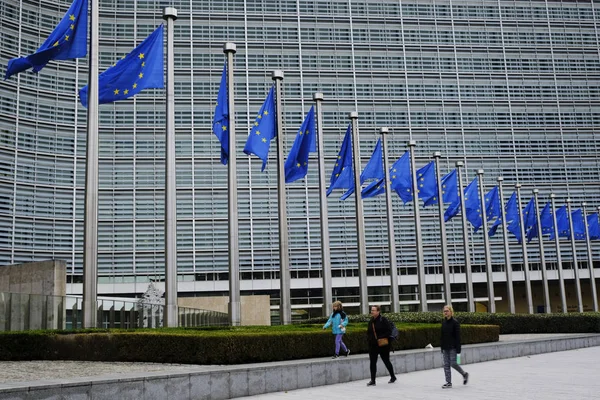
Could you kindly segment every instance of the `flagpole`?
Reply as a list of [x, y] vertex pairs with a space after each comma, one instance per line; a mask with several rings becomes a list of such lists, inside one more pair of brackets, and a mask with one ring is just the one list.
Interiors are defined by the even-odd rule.
[[326, 193], [326, 182], [325, 177], [323, 127], [322, 104], [324, 98], [323, 93], [317, 92], [312, 96], [315, 103], [317, 130], [317, 145], [319, 184], [320, 216], [321, 240], [322, 266], [322, 296], [323, 300], [322, 313], [323, 316], [328, 316], [332, 302], [332, 283], [331, 272], [330, 249], [330, 241], [328, 225], [328, 211]]
[[441, 152], [436, 151], [433, 155], [435, 162], [436, 182], [437, 186], [438, 206], [438, 211], [440, 227], [441, 252], [444, 283], [444, 295], [446, 304], [451, 305], [452, 303], [450, 275], [448, 257], [447, 242], [444, 215], [444, 211], [443, 190], [441, 182], [441, 175], [439, 162], [441, 157]]
[[594, 272], [593, 258], [590, 240], [589, 230], [588, 226], [586, 209], [587, 203], [583, 201], [582, 206], [583, 216], [586, 235], [586, 241], [588, 261], [588, 268], [590, 277], [591, 291], [592, 289], [593, 311], [598, 313], [597, 287], [596, 286]]
[[164, 326], [169, 327], [178, 327], [177, 289], [177, 248], [176, 227], [177, 223], [176, 216], [176, 177], [175, 148], [174, 71], [174, 46], [173, 42], [174, 22], [177, 18], [177, 8], [165, 7], [163, 13], [163, 19], [167, 21], [167, 73], [166, 104], [165, 175], [165, 290], [165, 305]]
[[573, 262], [572, 264], [574, 272], [574, 276], [576, 288], [577, 299], [578, 303], [578, 312], [583, 313], [583, 305], [581, 287], [576, 250], [576, 245], [571, 210], [571, 204], [572, 200], [568, 197], [566, 201], [567, 205], [568, 219], [570, 232], [571, 246], [573, 258]]
[[488, 232], [487, 215], [487, 210], [483, 182], [483, 178], [484, 170], [480, 168], [477, 172], [479, 179], [479, 188], [481, 212], [482, 224], [484, 240], [484, 245], [486, 269], [488, 293], [488, 311], [492, 313], [496, 313], [495, 297], [492, 266], [491, 260], [490, 245]]
[[280, 324], [287, 325], [291, 323], [290, 275], [289, 266], [289, 251], [286, 198], [285, 185], [285, 156], [283, 146], [284, 142], [282, 124], [282, 97], [283, 93], [282, 86], [282, 81], [284, 77], [283, 71], [279, 70], [274, 70], [272, 74], [272, 79], [275, 83], [276, 103], [276, 126], [277, 148], [277, 159], [278, 167], [277, 171], [278, 183], [278, 202], [279, 236], [280, 268]]
[[386, 200], [386, 208], [388, 235], [388, 244], [390, 268], [391, 304], [393, 313], [400, 313], [399, 298], [398, 277], [398, 273], [396, 261], [396, 246], [394, 230], [394, 222], [392, 206], [391, 185], [389, 171], [389, 163], [387, 149], [387, 135], [390, 130], [386, 127], [381, 127], [380, 132], [382, 139], [382, 145], [384, 169], [384, 180]]
[[416, 146], [416, 141], [412, 140], [408, 142], [411, 167], [411, 172], [413, 200], [413, 213], [415, 221], [416, 256], [419, 292], [421, 311], [424, 312], [428, 311], [426, 283], [424, 264], [424, 258], [421, 231], [420, 214], [418, 196], [418, 185], [414, 150]]
[[508, 229], [507, 231], [508, 224], [506, 220], [506, 215], [504, 205], [503, 186], [502, 188], [503, 177], [498, 177], [497, 180], [499, 188], [499, 194], [501, 202], [501, 210], [502, 226], [503, 240], [505, 259], [505, 267], [507, 291], [509, 311], [511, 314], [515, 314], [515, 307], [514, 292], [512, 274], [512, 267], [508, 237]]
[[84, 228], [83, 304], [83, 328], [97, 328], [97, 278], [98, 266], [97, 262], [98, 246], [98, 149], [99, 142], [98, 137], [98, 54], [99, 40], [99, 0], [90, 0], [90, 40], [88, 86], [88, 103], [86, 149], [86, 170], [85, 193]]
[[360, 157], [360, 151], [358, 125], [358, 113], [356, 111], [348, 113], [351, 121], [352, 129], [352, 138], [353, 172], [355, 195], [356, 223], [358, 255], [360, 310], [361, 314], [368, 314], [368, 289], [366, 269], [367, 265], [366, 258], [366, 249], [363, 204], [361, 195], [360, 170], [361, 166]]
[[473, 290], [472, 273], [469, 243], [469, 235], [467, 222], [462, 178], [461, 169], [464, 164], [459, 160], [455, 165], [457, 170], [458, 180], [458, 187], [461, 209], [461, 215], [463, 235], [464, 258], [466, 278], [466, 286], [468, 306], [468, 312], [475, 312], [474, 295]]
[[551, 307], [549, 290], [549, 286], [546, 267], [545, 254], [543, 240], [541, 223], [539, 206], [538, 197], [539, 190], [534, 188], [533, 192], [537, 226], [541, 269], [542, 273], [543, 286], [545, 306], [545, 313], [551, 313]]
[[516, 191], [517, 195], [518, 209], [518, 215], [520, 224], [521, 242], [522, 251], [523, 257], [523, 267], [524, 273], [526, 294], [528, 307], [528, 313], [531, 314], [534, 312], [533, 307], [530, 278], [529, 271], [528, 258], [526, 242], [524, 222], [523, 215], [521, 207], [521, 194], [520, 192], [521, 184], [515, 184]]
[[555, 238], [555, 246], [557, 257], [557, 268], [558, 272], [560, 295], [561, 299], [562, 313], [568, 313], [566, 299], [564, 277], [564, 273], [562, 265], [562, 261], [560, 244], [558, 228], [556, 217], [555, 198], [555, 193], [550, 193], [553, 222], [553, 227]]
[[228, 119], [229, 124], [228, 139], [229, 146], [228, 153], [228, 234], [229, 241], [228, 245], [229, 255], [229, 302], [228, 306], [229, 320], [231, 326], [241, 326], [240, 274], [239, 276], [239, 243], [237, 179], [237, 160], [236, 151], [235, 116], [234, 108], [235, 104], [233, 62], [233, 57], [236, 52], [236, 45], [230, 41], [224, 44], [223, 51], [227, 58], [227, 92], [229, 116]]

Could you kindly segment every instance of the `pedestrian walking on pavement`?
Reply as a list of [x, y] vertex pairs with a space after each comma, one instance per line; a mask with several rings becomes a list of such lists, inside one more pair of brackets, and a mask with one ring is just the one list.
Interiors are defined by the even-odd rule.
[[395, 383], [396, 377], [392, 365], [389, 358], [389, 354], [391, 349], [391, 338], [392, 328], [390, 322], [380, 314], [380, 305], [371, 306], [371, 318], [368, 325], [367, 334], [368, 345], [369, 351], [371, 380], [367, 384], [367, 386], [376, 386], [377, 360], [379, 355], [380, 356], [390, 375], [390, 379], [388, 383]]
[[460, 360], [461, 347], [460, 330], [460, 323], [453, 317], [454, 312], [452, 306], [446, 304], [443, 309], [443, 314], [444, 318], [442, 323], [441, 332], [441, 347], [443, 359], [443, 364], [446, 382], [442, 387], [445, 389], [452, 388], [452, 384], [451, 367], [462, 375], [464, 385], [468, 384], [469, 374], [463, 370], [457, 362], [457, 355]]
[[324, 324], [323, 329], [325, 329], [331, 326], [333, 335], [335, 335], [335, 351], [332, 359], [339, 358], [340, 346], [344, 353], [343, 356], [347, 356], [350, 354], [350, 350], [344, 343], [342, 339], [349, 321], [347, 316], [343, 309], [342, 301], [335, 301], [332, 305], [333, 311], [325, 325]]

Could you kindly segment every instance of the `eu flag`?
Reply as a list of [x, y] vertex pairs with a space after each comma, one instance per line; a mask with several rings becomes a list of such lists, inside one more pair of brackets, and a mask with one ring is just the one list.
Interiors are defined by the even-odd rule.
[[55, 29], [35, 53], [25, 57], [20, 57], [9, 60], [5, 77], [7, 79], [14, 74], [33, 68], [33, 72], [38, 72], [47, 65], [50, 60], [65, 60], [85, 57], [87, 53], [88, 4], [88, 0], [75, 0]]
[[412, 182], [411, 171], [410, 154], [407, 150], [392, 166], [390, 172], [390, 184], [392, 189], [396, 191], [396, 192], [405, 204], [413, 199], [412, 190]]
[[441, 182], [442, 187], [443, 199], [444, 203], [450, 203], [445, 212], [444, 217], [445, 222], [449, 221], [452, 218], [457, 215], [460, 211], [460, 194], [458, 188], [457, 170], [456, 169], [442, 177]]
[[573, 226], [574, 236], [576, 240], [585, 240], [586, 238], [585, 224], [583, 214], [581, 209], [576, 210], [571, 213], [572, 222]]
[[[557, 233], [559, 237], [565, 237], [570, 238], [570, 228], [569, 223], [567, 206], [564, 205], [556, 211], [556, 219], [558, 232]], [[552, 232], [550, 235], [550, 239], [554, 239], [556, 233]]]
[[481, 205], [478, 187], [478, 178], [476, 177], [467, 187], [464, 192], [465, 200], [466, 216], [469, 222], [473, 225], [475, 232], [481, 227], [482, 223], [482, 218]]
[[385, 177], [372, 182], [366, 187], [362, 190], [361, 195], [363, 199], [367, 198], [374, 197], [385, 192]]
[[284, 166], [285, 174], [285, 182], [290, 183], [305, 177], [308, 169], [309, 152], [316, 152], [316, 142], [315, 115], [313, 106], [309, 111], [297, 133], [295, 140]]
[[[367, 164], [365, 168], [362, 172], [360, 176], [360, 180], [361, 186], [367, 179], [373, 179], [380, 180], [384, 178], [383, 164], [382, 159], [382, 150], [381, 139], [379, 139], [375, 147], [371, 157]], [[341, 200], [345, 200], [354, 193], [354, 184], [341, 198]]]
[[542, 230], [543, 235], [552, 233], [554, 229], [553, 223], [554, 225], [553, 217], [551, 209], [551, 203], [547, 202], [545, 206], [542, 210], [540, 214], [540, 222]]
[[264, 171], [267, 164], [270, 144], [271, 140], [276, 136], [276, 123], [274, 95], [274, 84], [270, 90], [268, 95], [259, 111], [249, 135], [243, 151], [248, 155], [254, 154], [263, 160], [261, 171]]
[[[163, 25], [161, 24], [156, 30], [128, 54], [114, 65], [99, 75], [98, 89], [99, 97], [98, 104], [104, 104], [126, 99], [132, 97], [147, 88], [164, 88], [163, 37]], [[88, 85], [79, 90], [80, 100], [83, 106], [87, 108], [88, 102]]]
[[221, 144], [221, 162], [223, 165], [227, 165], [229, 154], [229, 119], [228, 98], [227, 75], [227, 63], [225, 63], [222, 74], [213, 121], [213, 132]]
[[348, 189], [353, 188], [352, 169], [353, 162], [352, 159], [352, 144], [351, 140], [352, 128], [351, 124], [349, 124], [333, 169], [330, 180], [330, 186], [327, 190], [326, 195], [329, 196], [333, 190], [337, 188]]
[[535, 210], [535, 198], [532, 197], [527, 205], [523, 211], [523, 218], [526, 235], [528, 244], [534, 237], [537, 237], [537, 216]]
[[501, 213], [501, 205], [498, 186], [496, 186], [485, 195], [486, 213], [486, 217], [487, 221], [493, 221], [489, 229], [488, 236], [494, 236], [497, 230], [498, 226], [502, 224]]
[[597, 213], [592, 214], [587, 216], [588, 226], [588, 232], [590, 240], [596, 240], [600, 238], [600, 229], [599, 218]]
[[507, 224], [507, 230], [513, 234], [517, 239], [520, 244], [520, 240], [521, 242], [520, 222], [518, 201], [516, 192], [513, 192], [510, 198], [505, 207], [505, 212]]
[[424, 201], [424, 206], [432, 205], [437, 203], [438, 194], [437, 191], [437, 181], [435, 169], [435, 161], [431, 161], [423, 167], [417, 170], [417, 187], [418, 197]]

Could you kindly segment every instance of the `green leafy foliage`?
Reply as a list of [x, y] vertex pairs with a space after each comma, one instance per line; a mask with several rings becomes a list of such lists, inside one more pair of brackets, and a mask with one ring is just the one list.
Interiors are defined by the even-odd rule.
[[[75, 331], [33, 331], [0, 333], [0, 360], [37, 360], [42, 359], [59, 360], [118, 361], [202, 364], [238, 364], [312, 358], [328, 356], [333, 353], [334, 340], [330, 330], [322, 330], [322, 324], [304, 324], [281, 326], [239, 327], [175, 328], [128, 330], [91, 329]], [[423, 348], [429, 343], [439, 347], [440, 324], [397, 324], [400, 334], [399, 340], [392, 342], [395, 349]], [[344, 339], [353, 354], [368, 352], [366, 336], [367, 323], [355, 321], [350, 324]], [[475, 343], [498, 340], [498, 326], [468, 326], [461, 327], [463, 334], [463, 343]]]
[[[455, 317], [461, 324], [478, 325], [499, 325], [501, 334], [555, 333], [589, 333], [600, 332], [600, 313], [572, 313], [536, 314], [480, 313], [456, 312]], [[385, 314], [386, 317], [396, 323], [441, 323], [442, 317], [440, 312], [405, 312]], [[365, 322], [370, 319], [370, 315], [350, 315], [350, 323]], [[310, 324], [324, 323], [326, 318], [314, 318], [306, 322]]]

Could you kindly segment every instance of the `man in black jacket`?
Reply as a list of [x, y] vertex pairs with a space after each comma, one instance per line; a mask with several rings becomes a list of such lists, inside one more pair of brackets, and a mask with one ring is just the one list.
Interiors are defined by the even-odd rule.
[[441, 387], [445, 389], [452, 388], [451, 371], [451, 366], [463, 376], [463, 384], [467, 384], [469, 376], [457, 363], [457, 354], [460, 355], [461, 351], [460, 328], [459, 322], [453, 318], [453, 308], [447, 304], [443, 309], [444, 321], [443, 319], [441, 330], [441, 345], [446, 383]]
[[[391, 347], [390, 337], [392, 331], [391, 326], [388, 320], [380, 314], [380, 306], [371, 306], [371, 319], [368, 325], [367, 336], [370, 361], [370, 369], [371, 379], [367, 384], [367, 386], [372, 386], [376, 385], [377, 362], [378, 356], [380, 356], [389, 373], [391, 378], [388, 383], [393, 383], [397, 380], [391, 363], [389, 359], [389, 355]], [[387, 339], [388, 343], [382, 346], [378, 342], [379, 339]]]

